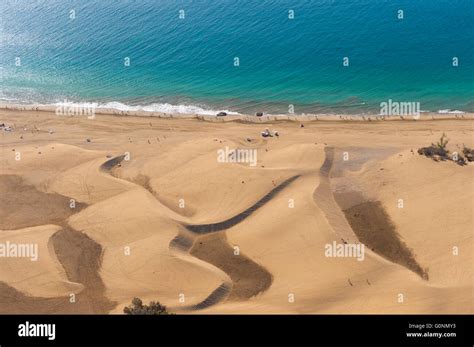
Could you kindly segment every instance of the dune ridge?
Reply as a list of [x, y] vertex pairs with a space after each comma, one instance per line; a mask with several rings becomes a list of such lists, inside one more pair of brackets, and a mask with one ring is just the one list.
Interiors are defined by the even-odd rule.
[[[464, 145], [472, 148], [472, 119], [456, 119], [385, 122], [316, 121], [296, 118], [289, 121], [269, 120], [265, 125], [242, 121], [220, 121], [204, 122], [196, 119], [97, 116], [94, 120], [77, 117], [60, 117], [47, 112], [0, 110], [1, 121], [12, 126], [13, 131], [2, 131], [0, 138], [0, 178], [9, 201], [0, 207], [1, 239], [34, 242], [40, 246], [41, 262], [2, 257], [0, 312], [122, 313], [133, 297], [140, 297], [144, 302], [158, 301], [176, 313], [473, 313], [470, 295], [473, 287], [472, 254], [469, 250], [473, 243], [472, 163], [462, 167], [451, 162], [435, 162], [416, 154], [416, 149], [439, 139], [443, 132], [447, 134], [451, 153]], [[390, 221], [392, 237], [397, 232], [398, 239], [384, 238], [383, 244], [395, 252], [399, 241], [404, 243], [422, 270], [428, 269], [429, 280], [423, 279], [415, 266], [388, 258], [370, 249], [370, 242], [357, 234], [359, 225], [382, 231], [383, 221]], [[326, 256], [325, 247], [334, 243], [366, 242], [365, 259]], [[256, 150], [258, 164], [218, 162], [217, 151], [226, 147]], [[280, 133], [279, 137], [261, 139], [260, 132], [267, 127]], [[26, 262], [28, 272], [24, 278], [18, 275]], [[76, 294], [76, 305], [68, 303], [70, 293]], [[342, 162], [343, 152], [349, 152], [349, 161]], [[356, 224], [348, 212], [360, 215]], [[71, 199], [75, 200], [76, 210], [69, 210]], [[398, 302], [398, 294], [404, 294], [405, 302]], [[15, 184], [21, 194], [14, 196]], [[21, 153], [21, 160], [15, 160], [16, 153]]]
[[[4, 282], [0, 282], [3, 293], [0, 300], [0, 311], [6, 313], [29, 313], [32, 309], [36, 313], [105, 313], [114, 307], [114, 304], [104, 297], [104, 286], [99, 275], [100, 263], [102, 250], [101, 246], [90, 239], [85, 235], [69, 227], [67, 220], [73, 213], [77, 213], [88, 205], [77, 202], [72, 210], [69, 206], [70, 199], [56, 193], [45, 193], [26, 183], [20, 176], [6, 175], [0, 175], [0, 188], [2, 195], [7, 201], [14, 196], [16, 204], [7, 204], [3, 206], [0, 215], [0, 229], [17, 228], [10, 233], [17, 236], [20, 231], [33, 227], [44, 228], [48, 225], [53, 225], [59, 230], [51, 233], [47, 240], [49, 249], [51, 245], [51, 254], [60, 264], [64, 270], [66, 278], [73, 286], [70, 291], [62, 292], [68, 296], [44, 297], [26, 294]], [[16, 209], [17, 203], [22, 209]], [[74, 295], [73, 303], [70, 295]]]
[[[202, 237], [206, 234], [222, 232], [241, 222], [269, 201], [277, 194], [301, 175], [296, 175], [287, 179], [278, 185], [247, 209], [223, 222], [201, 225], [184, 225], [194, 236], [181, 233], [171, 240], [169, 249], [181, 252], [186, 252], [221, 269], [230, 277], [231, 281], [225, 281], [201, 302], [186, 308], [190, 310], [199, 310], [207, 308], [227, 299], [246, 299], [256, 295], [265, 290], [271, 285], [272, 277], [270, 273], [241, 253], [237, 258], [233, 253], [233, 249], [228, 243], [224, 233]], [[124, 156], [118, 156], [107, 161], [101, 165], [100, 169], [110, 173], [123, 160]], [[151, 187], [147, 183], [149, 179], [141, 180], [141, 185], [154, 195]]]
[[265, 205], [269, 201], [277, 194], [287, 186], [300, 177], [300, 175], [296, 175], [289, 178], [278, 185], [269, 192], [254, 204], [242, 212], [224, 221], [215, 223], [208, 224], [194, 225], [185, 225], [186, 229], [198, 234], [204, 234], [216, 232], [231, 228], [244, 220], [261, 207]]

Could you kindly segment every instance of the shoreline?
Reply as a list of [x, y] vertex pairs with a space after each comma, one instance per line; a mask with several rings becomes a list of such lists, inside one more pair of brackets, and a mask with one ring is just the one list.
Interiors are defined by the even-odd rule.
[[[264, 114], [260, 116], [245, 114], [228, 114], [224, 116], [210, 115], [194, 113], [176, 113], [156, 112], [140, 110], [134, 111], [125, 111], [112, 108], [93, 108], [93, 113], [82, 110], [71, 112], [66, 112], [70, 114], [57, 114], [58, 105], [21, 104], [11, 103], [0, 103], [0, 110], [15, 112], [41, 112], [52, 113], [66, 118], [75, 117], [95, 117], [95, 115], [106, 115], [122, 117], [129, 117], [179, 119], [195, 119], [203, 121], [216, 122], [268, 123], [274, 121], [310, 122], [319, 121], [353, 122], [406, 121], [456, 120], [470, 120], [474, 119], [474, 113], [470, 112], [451, 111], [443, 113], [437, 112], [421, 112], [420, 115], [390, 115], [384, 116], [376, 114], [350, 114], [346, 113], [334, 114], [270, 114]], [[77, 108], [82, 107], [75, 104], [71, 107]]]

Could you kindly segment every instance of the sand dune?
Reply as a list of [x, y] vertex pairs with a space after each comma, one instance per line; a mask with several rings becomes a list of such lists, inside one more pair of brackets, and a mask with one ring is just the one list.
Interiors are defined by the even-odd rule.
[[9, 175], [0, 175], [0, 193], [2, 197], [2, 208], [0, 211], [0, 229], [14, 229], [47, 224], [60, 224], [71, 215], [79, 211], [85, 207], [85, 204], [78, 202], [71, 206], [70, 198], [65, 196], [54, 193], [45, 193], [39, 190], [33, 185], [27, 184], [21, 176]]
[[[41, 256], [37, 262], [19, 258], [0, 257], [0, 312], [98, 313], [103, 312], [120, 313], [133, 297], [161, 302], [177, 313], [472, 313], [473, 270], [472, 265], [474, 195], [472, 162], [463, 167], [451, 162], [436, 162], [416, 154], [416, 149], [436, 141], [444, 131], [450, 139], [449, 150], [458, 152], [463, 144], [473, 147], [472, 120], [428, 120], [396, 122], [353, 122], [307, 121], [303, 129], [297, 122], [267, 120], [265, 125], [239, 121], [214, 122], [210, 120], [99, 116], [93, 120], [77, 117], [65, 119], [46, 112], [0, 111], [2, 122], [22, 125], [11, 132], [1, 132], [0, 189], [2, 196], [0, 215], [1, 241], [38, 243]], [[326, 247], [333, 244], [365, 244], [364, 258], [326, 256]], [[219, 162], [217, 151], [227, 149], [255, 150], [257, 162]], [[280, 137], [261, 138], [263, 126], [279, 131]], [[71, 292], [77, 295], [76, 305], [68, 303]], [[55, 132], [23, 130], [47, 127]]]
[[263, 206], [268, 202], [279, 192], [285, 188], [300, 176], [296, 175], [287, 179], [278, 185], [260, 199], [257, 202], [240, 213], [224, 221], [210, 224], [190, 225], [184, 226], [189, 230], [198, 234], [204, 234], [216, 232], [224, 230], [231, 228], [236, 225], [243, 221], [247, 218], [253, 213]]
[[[415, 251], [420, 262], [426, 264], [429, 268], [430, 280], [431, 285], [453, 286], [452, 285], [468, 286], [473, 283], [472, 271], [459, 271], [463, 264], [472, 264], [473, 256], [471, 249], [472, 245], [473, 207], [473, 169], [472, 165], [465, 167], [452, 166], [454, 163], [444, 162], [437, 163], [428, 159], [414, 155], [409, 151], [404, 151], [393, 156], [382, 163], [378, 163], [365, 173], [361, 181], [367, 191], [376, 196], [382, 203], [396, 226], [399, 233]], [[380, 169], [384, 169], [384, 178], [388, 183], [375, 186], [366, 184], [374, 181], [374, 177]], [[398, 208], [398, 199], [403, 199], [404, 204], [403, 208]], [[458, 255], [453, 255], [453, 246], [458, 248]]]
[[17, 290], [29, 295], [35, 295], [44, 297], [65, 296], [74, 293], [80, 292], [83, 288], [80, 284], [69, 282], [61, 266], [53, 249], [50, 244], [50, 239], [53, 234], [59, 230], [59, 227], [51, 225], [45, 225], [36, 227], [28, 228], [17, 230], [2, 230], [0, 234], [0, 243], [6, 243], [7, 241], [13, 244], [32, 244], [37, 245], [37, 260], [27, 257], [9, 257], [2, 260], [2, 266], [0, 270], [0, 278], [6, 283]]

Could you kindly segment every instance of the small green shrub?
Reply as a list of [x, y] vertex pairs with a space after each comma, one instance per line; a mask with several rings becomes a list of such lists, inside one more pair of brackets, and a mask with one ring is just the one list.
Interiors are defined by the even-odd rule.
[[443, 133], [440, 139], [437, 143], [437, 147], [440, 149], [445, 151], [446, 149], [447, 143], [448, 145], [449, 140], [444, 132]]

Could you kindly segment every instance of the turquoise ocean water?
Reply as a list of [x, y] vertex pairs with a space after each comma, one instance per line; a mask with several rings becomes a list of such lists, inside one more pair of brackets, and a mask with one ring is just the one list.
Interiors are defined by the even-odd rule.
[[[228, 110], [244, 113], [260, 112], [287, 113], [291, 103], [296, 113], [336, 113], [379, 112], [381, 102], [389, 100], [419, 102], [422, 110], [474, 110], [474, 0], [239, 0], [97, 0], [93, 1], [53, 0], [1, 0], [0, 8], [0, 101], [49, 104], [66, 100], [76, 102], [93, 102], [119, 108], [136, 107], [159, 111], [179, 111]], [[344, 57], [349, 58], [349, 66], [343, 66]], [[458, 66], [453, 66], [453, 57], [458, 59]]]

